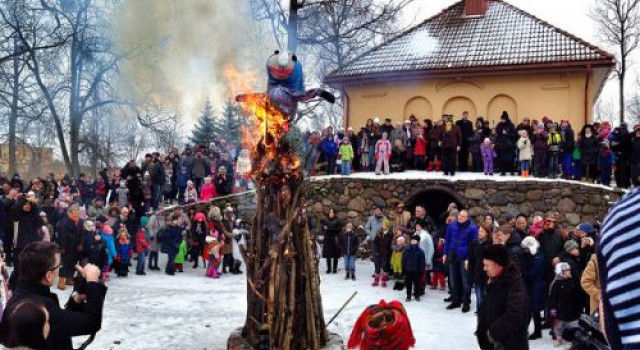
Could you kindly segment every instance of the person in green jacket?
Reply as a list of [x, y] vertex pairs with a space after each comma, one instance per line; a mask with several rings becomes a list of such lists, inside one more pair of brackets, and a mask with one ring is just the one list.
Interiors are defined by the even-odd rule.
[[183, 267], [187, 253], [187, 245], [185, 240], [183, 236], [180, 243], [178, 248], [178, 252], [174, 260], [174, 270], [178, 272], [184, 272]]
[[351, 175], [351, 167], [352, 161], [354, 157], [354, 153], [349, 137], [345, 136], [342, 141], [342, 143], [339, 148], [338, 154], [341, 161], [341, 175]]

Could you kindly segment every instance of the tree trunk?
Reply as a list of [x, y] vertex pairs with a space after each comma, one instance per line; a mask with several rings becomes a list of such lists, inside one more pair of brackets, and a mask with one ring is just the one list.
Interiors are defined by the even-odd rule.
[[[12, 92], [12, 98], [9, 119], [9, 132], [8, 136], [9, 150], [9, 173], [12, 174], [17, 171], [16, 144], [16, 128], [18, 117], [20, 80], [19, 82], [20, 69], [19, 64], [20, 56], [13, 57]], [[18, 38], [14, 38], [14, 50], [18, 51], [19, 40]]]
[[299, 7], [297, 0], [290, 0], [289, 15], [288, 26], [287, 30], [288, 34], [288, 51], [291, 53], [296, 53], [297, 49], [297, 44], [298, 20], [298, 16], [297, 12]]
[[626, 70], [624, 63], [622, 63], [621, 72], [620, 76], [619, 77], [619, 89], [620, 97], [619, 95], [620, 111], [619, 117], [620, 119], [620, 124], [624, 123], [625, 119], [625, 96], [624, 92], [625, 92], [624, 86], [625, 82]]

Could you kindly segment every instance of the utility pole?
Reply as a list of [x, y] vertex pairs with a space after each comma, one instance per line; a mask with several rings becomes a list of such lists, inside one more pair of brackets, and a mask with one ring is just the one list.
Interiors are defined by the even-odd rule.
[[296, 53], [297, 49], [298, 23], [298, 16], [297, 11], [301, 6], [298, 2], [298, 0], [290, 0], [288, 26], [287, 30], [288, 34], [288, 51], [291, 53]]

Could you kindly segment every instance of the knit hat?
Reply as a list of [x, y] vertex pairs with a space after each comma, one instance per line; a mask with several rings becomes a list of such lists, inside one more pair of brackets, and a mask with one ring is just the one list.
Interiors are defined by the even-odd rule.
[[567, 240], [569, 241], [565, 242], [564, 247], [565, 252], [569, 253], [574, 249], [575, 249], [579, 248], [579, 244], [572, 240]]
[[87, 231], [91, 231], [95, 230], [95, 225], [92, 221], [86, 220], [84, 224], [84, 229]]
[[194, 221], [201, 222], [206, 220], [205, 215], [201, 212], [197, 212], [194, 216]]
[[561, 262], [556, 265], [555, 270], [556, 275], [562, 275], [563, 271], [571, 270], [571, 268], [569, 264], [565, 262]]
[[508, 252], [505, 246], [501, 245], [490, 245], [485, 248], [482, 255], [482, 259], [490, 260], [496, 263], [501, 266], [505, 267], [509, 264], [510, 260]]
[[521, 245], [522, 248], [528, 250], [531, 255], [535, 255], [537, 252], [540, 246], [540, 244], [537, 240], [537, 239], [531, 236], [528, 236], [522, 240]]
[[587, 222], [583, 222], [578, 225], [577, 230], [583, 231], [584, 232], [591, 236], [595, 234], [595, 230], [592, 224]]

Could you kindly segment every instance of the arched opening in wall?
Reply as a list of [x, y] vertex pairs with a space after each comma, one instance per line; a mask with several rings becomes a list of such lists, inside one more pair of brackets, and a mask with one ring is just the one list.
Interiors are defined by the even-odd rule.
[[494, 97], [489, 103], [487, 109], [487, 116], [485, 116], [491, 123], [492, 126], [496, 125], [499, 121], [499, 119], [503, 111], [505, 111], [509, 114], [511, 121], [516, 125], [519, 121], [519, 117], [517, 113], [517, 104], [515, 100], [511, 97], [505, 94], [501, 94]]
[[474, 102], [471, 99], [461, 96], [450, 98], [445, 104], [443, 110], [443, 115], [453, 115], [455, 120], [461, 116], [464, 111], [467, 111], [472, 118], [477, 115], [477, 110]]
[[431, 216], [439, 227], [443, 226], [446, 220], [445, 213], [450, 203], [456, 203], [458, 209], [466, 208], [466, 202], [462, 196], [450, 188], [442, 186], [430, 186], [416, 193], [405, 202], [405, 208], [413, 214], [415, 213], [415, 207], [419, 205], [423, 206], [426, 210], [427, 214]]
[[419, 121], [428, 118], [433, 118], [433, 109], [431, 104], [427, 98], [420, 96], [416, 96], [407, 101], [404, 110], [404, 119], [406, 120], [412, 114], [416, 116]]

